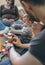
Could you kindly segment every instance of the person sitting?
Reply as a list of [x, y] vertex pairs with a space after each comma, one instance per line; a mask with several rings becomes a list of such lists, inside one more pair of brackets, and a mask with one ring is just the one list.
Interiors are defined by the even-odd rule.
[[[10, 31], [15, 34], [21, 35], [21, 39], [22, 43], [29, 43], [29, 42], [31, 39], [32, 32], [30, 31], [32, 31], [31, 27], [32, 25], [32, 21], [30, 21], [28, 15], [26, 14], [22, 17], [23, 23], [24, 21], [23, 25], [17, 25], [13, 24], [11, 28], [12, 30]], [[20, 28], [19, 27], [22, 29], [16, 29], [16, 27]], [[14, 29], [12, 29], [12, 28], [13, 28]]]
[[[43, 30], [43, 28], [45, 28], [45, 25], [40, 22], [37, 22], [35, 21], [33, 22], [32, 27], [30, 31], [33, 31], [31, 32], [32, 33], [31, 39], [28, 36], [22, 35], [20, 39], [23, 44], [27, 44], [28, 43], [29, 44], [29, 42], [28, 41], [30, 41], [33, 38], [38, 35], [41, 30]], [[20, 51], [19, 48], [18, 48], [18, 51], [16, 50], [18, 52], [22, 55], [28, 50], [28, 48], [25, 49], [23, 48], [23, 45], [21, 46], [20, 44], [15, 44], [17, 47], [20, 47]], [[27, 18], [24, 18], [24, 19], [27, 19]], [[26, 24], [26, 25], [28, 25]], [[16, 47], [15, 48], [16, 49]], [[27, 20], [26, 21], [27, 21]], [[25, 23], [24, 23], [25, 24]], [[29, 28], [28, 28], [29, 29]], [[27, 30], [28, 31], [28, 30]], [[27, 34], [28, 35], [28, 34]], [[25, 38], [26, 37], [26, 38]], [[23, 49], [22, 48], [23, 48]], [[22, 49], [22, 50], [21, 49]]]
[[[28, 51], [27, 51], [27, 53], [24, 54], [24, 55], [20, 56], [20, 54], [17, 53], [14, 49], [13, 45], [11, 46], [11, 44], [10, 44], [10, 48], [7, 49], [9, 50], [9, 56], [10, 56], [10, 60], [4, 61], [0, 63], [0, 65], [8, 65], [9, 64], [11, 65], [12, 62], [12, 65], [45, 65], [45, 28], [38, 35], [36, 35], [36, 37], [35, 37], [30, 41], [31, 44]], [[32, 14], [33, 11], [33, 14], [37, 17], [38, 17], [38, 19], [40, 19], [45, 24], [45, 0], [20, 0], [23, 5], [26, 11], [28, 10], [28, 13], [31, 13]], [[15, 44], [19, 43], [20, 44], [21, 43], [20, 40], [17, 37], [15, 37]], [[9, 62], [7, 63], [7, 61]], [[29, 14], [29, 15], [31, 15]], [[27, 9], [28, 8], [28, 9]], [[10, 61], [11, 61], [11, 62]]]
[[[28, 15], [26, 13], [22, 18], [24, 23], [22, 24], [24, 25], [17, 25], [17, 26], [14, 24], [12, 25], [11, 32], [12, 33], [18, 36], [19, 39], [21, 40], [22, 44], [27, 44], [27, 45], [26, 49], [25, 47], [21, 47], [17, 45], [14, 46], [17, 52], [21, 54], [19, 55], [23, 55], [28, 49], [28, 45], [31, 45], [29, 43], [32, 37], [32, 32], [30, 31], [32, 31], [31, 27], [32, 23], [32, 21], [30, 21]], [[19, 27], [17, 28], [21, 27], [21, 29], [14, 29], [15, 28], [17, 27]], [[13, 28], [13, 29], [12, 29], [12, 28]]]
[[41, 22], [34, 21], [34, 23], [32, 25], [32, 38], [39, 34], [40, 31], [44, 29], [43, 28], [45, 25], [40, 21]]
[[9, 26], [10, 27], [13, 23], [19, 19], [19, 15], [17, 6], [15, 5], [14, 4], [14, 0], [6, 0], [6, 4], [0, 6], [0, 21], [2, 21], [2, 22], [5, 26]]

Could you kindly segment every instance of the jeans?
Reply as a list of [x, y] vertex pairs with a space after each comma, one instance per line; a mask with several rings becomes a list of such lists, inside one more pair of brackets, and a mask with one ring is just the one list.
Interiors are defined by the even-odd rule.
[[9, 27], [13, 24], [23, 24], [23, 21], [22, 20], [18, 20], [13, 22], [7, 22], [0, 20], [4, 25]]
[[0, 31], [5, 29], [5, 25], [0, 21]]
[[5, 60], [1, 62], [0, 61], [0, 65], [12, 65], [9, 59], [8, 59], [6, 60]]

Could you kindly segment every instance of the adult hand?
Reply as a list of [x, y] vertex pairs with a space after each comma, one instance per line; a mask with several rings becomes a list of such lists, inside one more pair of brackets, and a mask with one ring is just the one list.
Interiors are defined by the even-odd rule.
[[9, 19], [8, 23], [9, 22], [14, 22], [14, 19]]
[[15, 19], [10, 19], [4, 18], [3, 21], [8, 22], [13, 22], [14, 20]]
[[8, 19], [6, 18], [4, 18], [3, 21], [8, 22]]
[[22, 45], [22, 44], [19, 38], [17, 37], [12, 38], [14, 39], [13, 44], [19, 47], [23, 46]]

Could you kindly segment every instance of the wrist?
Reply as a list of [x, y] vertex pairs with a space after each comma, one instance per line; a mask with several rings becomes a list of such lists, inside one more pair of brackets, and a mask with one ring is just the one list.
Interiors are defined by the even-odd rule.
[[22, 43], [18, 46], [21, 47], [22, 47], [23, 44]]
[[14, 48], [13, 46], [9, 48], [8, 51], [9, 53], [11, 49]]
[[10, 49], [14, 47], [12, 46], [11, 45], [9, 49], [8, 47], [8, 51], [12, 50]]

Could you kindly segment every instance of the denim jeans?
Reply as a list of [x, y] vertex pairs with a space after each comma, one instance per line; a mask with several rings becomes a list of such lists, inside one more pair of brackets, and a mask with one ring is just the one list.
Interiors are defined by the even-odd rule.
[[0, 31], [5, 29], [5, 25], [0, 21]]
[[0, 65], [12, 65], [9, 59], [8, 59], [6, 60], [5, 60], [1, 62], [0, 61]]
[[9, 27], [13, 24], [23, 24], [23, 21], [22, 20], [18, 20], [13, 22], [7, 22], [0, 20], [4, 25]]

